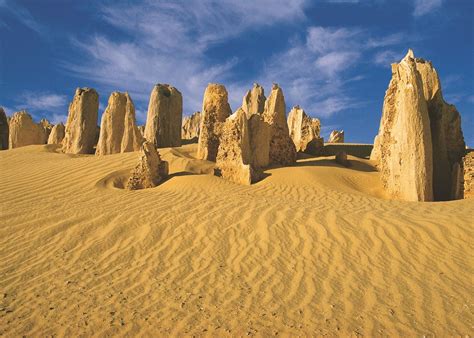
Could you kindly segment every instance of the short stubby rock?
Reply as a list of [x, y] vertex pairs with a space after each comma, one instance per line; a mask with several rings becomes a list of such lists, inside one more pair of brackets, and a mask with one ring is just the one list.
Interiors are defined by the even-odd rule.
[[61, 144], [64, 138], [65, 134], [65, 127], [63, 123], [59, 123], [55, 125], [54, 125], [49, 135], [47, 144]]
[[162, 160], [158, 151], [154, 144], [147, 141], [142, 144], [140, 152], [140, 158], [138, 163], [134, 169], [133, 169], [126, 185], [126, 189], [133, 190], [152, 188], [156, 186], [168, 176], [168, 162]]
[[34, 122], [30, 114], [25, 111], [21, 111], [15, 113], [12, 117], [9, 124], [9, 148], [11, 149], [29, 145], [40, 144], [44, 144], [44, 131], [41, 125]]

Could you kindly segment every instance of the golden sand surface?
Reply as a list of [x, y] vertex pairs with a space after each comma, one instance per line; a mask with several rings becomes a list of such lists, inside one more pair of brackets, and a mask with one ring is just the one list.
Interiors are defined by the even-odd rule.
[[268, 169], [266, 178], [251, 186], [240, 186], [211, 175], [213, 163], [195, 160], [196, 144], [190, 144], [179, 148], [159, 150], [163, 158], [170, 162], [170, 178], [156, 188], [137, 191], [120, 189], [124, 179], [138, 159], [138, 152], [105, 156], [59, 154], [55, 146], [30, 146], [0, 152], [0, 336], [108, 336], [236, 336], [249, 335], [318, 336], [372, 336], [473, 335], [473, 228], [474, 200], [431, 203], [418, 203], [389, 200], [384, 194], [379, 178], [370, 161], [350, 156], [353, 165], [348, 169], [335, 164], [333, 157], [303, 158], [294, 166]]

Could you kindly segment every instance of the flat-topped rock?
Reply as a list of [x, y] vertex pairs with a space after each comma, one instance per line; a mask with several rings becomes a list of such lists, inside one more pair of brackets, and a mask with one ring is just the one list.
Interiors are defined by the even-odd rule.
[[38, 144], [44, 144], [44, 131], [41, 125], [34, 122], [31, 115], [25, 111], [15, 112], [12, 117], [9, 124], [9, 148], [11, 149], [29, 145]]
[[181, 146], [182, 109], [183, 105], [182, 94], [174, 87], [168, 84], [156, 84], [151, 92], [148, 109], [144, 135], [147, 140], [155, 144], [156, 147], [177, 147]]
[[80, 154], [93, 154], [95, 145], [97, 140], [97, 127], [99, 100], [98, 92], [91, 88], [77, 88], [73, 99], [69, 106], [68, 118], [66, 123], [65, 134], [63, 141], [62, 149], [65, 153]]

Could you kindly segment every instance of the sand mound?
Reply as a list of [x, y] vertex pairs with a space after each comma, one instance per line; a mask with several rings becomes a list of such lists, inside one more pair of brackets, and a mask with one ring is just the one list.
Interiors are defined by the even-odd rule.
[[0, 244], [0, 336], [92, 336], [181, 336], [185, 335], [234, 336], [252, 335], [331, 336], [434, 336], [472, 335], [472, 215], [474, 211], [472, 200], [432, 203], [420, 203], [385, 200], [379, 176], [370, 161], [349, 155], [350, 169], [336, 164], [333, 156], [319, 158], [303, 157], [293, 166], [266, 170], [267, 178], [251, 186], [238, 185], [214, 176], [194, 173], [211, 171], [213, 163], [195, 160], [196, 148], [194, 144], [174, 149], [160, 149], [160, 153], [170, 166], [170, 178], [155, 188], [133, 191], [112, 188], [120, 184], [120, 177], [136, 164], [137, 152], [98, 157], [93, 155], [70, 156], [56, 153], [53, 146], [30, 146], [0, 152], [1, 181]]

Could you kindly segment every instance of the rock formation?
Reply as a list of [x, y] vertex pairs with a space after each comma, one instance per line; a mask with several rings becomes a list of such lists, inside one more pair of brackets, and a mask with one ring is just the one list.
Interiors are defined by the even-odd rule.
[[65, 127], [63, 123], [59, 123], [55, 125], [54, 126], [49, 135], [47, 143], [50, 144], [61, 144], [64, 138], [65, 134]]
[[460, 163], [465, 147], [461, 127], [460, 117], [454, 106], [445, 103], [441, 93], [441, 88], [437, 74], [431, 63], [421, 59], [416, 59], [410, 49], [404, 59], [398, 64], [392, 64], [392, 78], [385, 96], [383, 111], [379, 133], [375, 139], [371, 159], [375, 161], [382, 174], [382, 180], [386, 188], [394, 197], [411, 201], [421, 201], [444, 200], [455, 197], [457, 180], [453, 176], [458, 176], [456, 168]]
[[257, 114], [261, 115], [264, 111], [266, 98], [264, 94], [264, 90], [263, 87], [256, 83], [254, 83], [253, 88], [247, 92], [243, 99], [242, 108], [246, 114], [249, 119], [253, 114]]
[[295, 145], [297, 151], [305, 152], [310, 154], [319, 155], [324, 147], [324, 143], [323, 138], [320, 137], [320, 123], [319, 119], [308, 117], [303, 109], [296, 105], [289, 113], [287, 122], [288, 124], [290, 135]]
[[4, 150], [8, 149], [9, 145], [9, 126], [7, 117], [3, 107], [0, 107], [0, 150]]
[[145, 129], [145, 138], [149, 141], [154, 143], [156, 147], [177, 147], [181, 146], [182, 107], [182, 95], [177, 89], [170, 85], [166, 84], [156, 84], [151, 92]]
[[134, 169], [133, 169], [126, 185], [126, 189], [133, 190], [151, 188], [156, 186], [168, 176], [168, 162], [162, 160], [155, 146], [152, 142], [146, 141], [141, 146], [139, 162]]
[[11, 149], [24, 146], [36, 144], [44, 144], [44, 132], [42, 126], [33, 122], [32, 116], [25, 111], [21, 111], [15, 113], [12, 117], [9, 124], [9, 148]]
[[269, 124], [264, 121], [262, 117], [258, 114], [252, 114], [248, 120], [249, 138], [251, 153], [251, 164], [256, 168], [262, 168], [267, 167], [270, 163], [270, 157], [269, 159], [270, 152], [271, 128]]
[[474, 151], [470, 150], [463, 159], [462, 168], [463, 166], [462, 188], [463, 192], [462, 197], [466, 199], [470, 198], [474, 198]]
[[105, 155], [117, 153], [121, 153], [140, 150], [143, 139], [136, 124], [135, 115], [135, 110], [133, 102], [128, 93], [113, 92], [109, 98], [108, 105], [102, 116], [99, 139], [97, 144], [96, 155]]
[[200, 124], [201, 114], [200, 112], [196, 112], [189, 116], [183, 118], [181, 139], [187, 139], [185, 140], [197, 139], [199, 138]]
[[141, 125], [137, 127], [139, 128], [138, 129], [143, 139], [144, 139], [145, 129], [145, 125]]
[[249, 185], [253, 182], [257, 181], [261, 176], [261, 172], [251, 163], [252, 157], [250, 143], [250, 135], [246, 113], [241, 108], [238, 111], [229, 117], [223, 125], [216, 161], [217, 167], [220, 171], [222, 177], [235, 183]]
[[328, 142], [329, 143], [344, 143], [344, 132], [343, 130], [339, 131], [337, 130], [333, 130], [330, 135]]
[[350, 166], [350, 163], [347, 157], [347, 153], [345, 151], [341, 151], [337, 153], [335, 157], [335, 162], [343, 166], [348, 167]]
[[53, 123], [52, 125], [47, 119], [44, 118], [40, 120], [39, 124], [43, 132], [43, 144], [46, 144], [53, 127]]
[[266, 101], [263, 116], [264, 121], [270, 125], [271, 133], [270, 149], [269, 153], [270, 163], [275, 164], [286, 165], [294, 163], [296, 160], [296, 148], [289, 134], [286, 116], [286, 107], [282, 89], [276, 84], [274, 84], [270, 95]]
[[77, 88], [73, 100], [69, 106], [69, 111], [65, 131], [65, 135], [62, 148], [65, 153], [82, 154], [90, 154], [94, 153], [94, 148], [96, 141], [97, 125], [99, 101], [98, 93], [93, 88]]
[[224, 86], [219, 84], [209, 84], [205, 90], [201, 115], [200, 132], [198, 143], [198, 147], [197, 158], [215, 162], [220, 141], [219, 136], [221, 133], [223, 124], [227, 118], [231, 113], [231, 109], [228, 100], [228, 93]]

